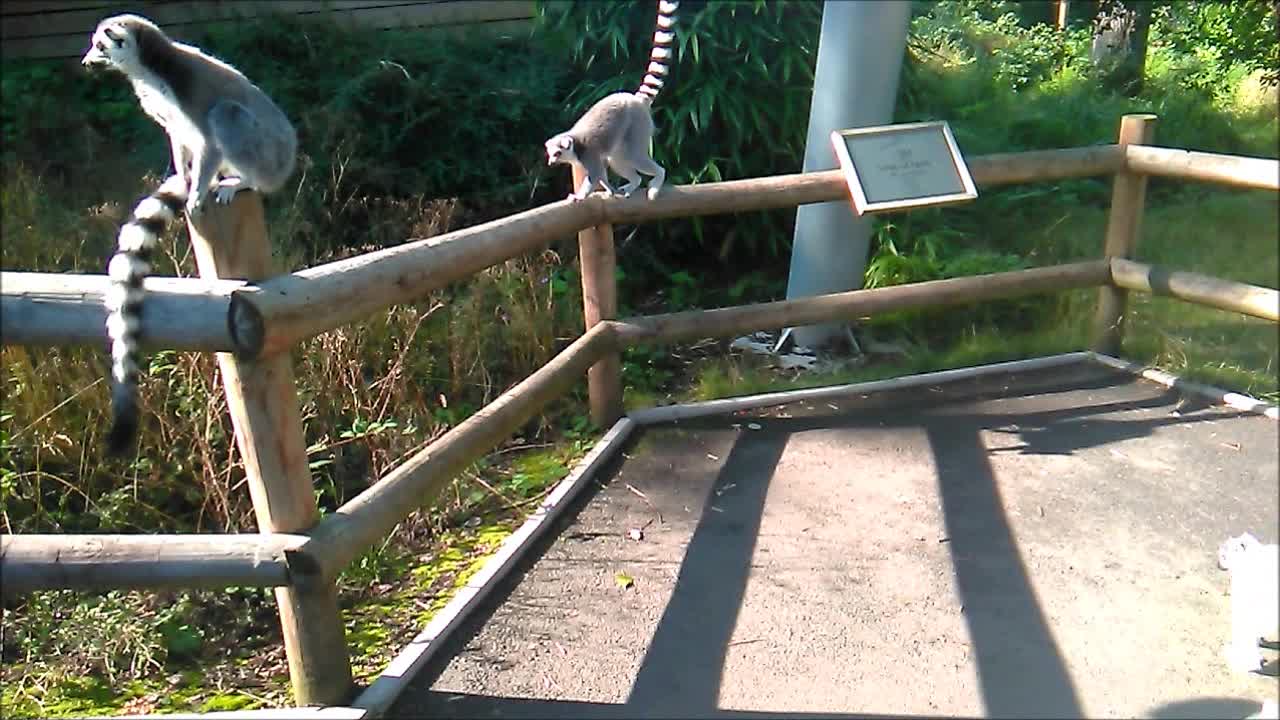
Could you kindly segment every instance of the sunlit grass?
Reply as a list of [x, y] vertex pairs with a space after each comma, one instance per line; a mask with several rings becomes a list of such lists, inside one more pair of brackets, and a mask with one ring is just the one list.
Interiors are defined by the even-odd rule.
[[[871, 380], [1087, 349], [1096, 291], [1074, 291], [1062, 295], [1048, 325], [1035, 330], [1010, 333], [992, 326], [974, 327], [953, 342], [942, 346], [908, 345], [904, 356], [824, 373], [777, 371], [758, 359], [740, 356], [711, 359], [700, 364], [690, 387], [675, 399], [688, 401]], [[1197, 380], [1272, 401], [1280, 400], [1277, 361], [1280, 336], [1274, 323], [1171, 299], [1131, 293], [1129, 317], [1122, 355]], [[1275, 288], [1280, 274], [1277, 198], [1273, 192], [1211, 189], [1181, 197], [1179, 201], [1147, 208], [1137, 260]], [[1055, 221], [1047, 228], [1027, 232], [1038, 243], [1072, 259], [1080, 259], [1080, 248], [1097, 247], [1099, 254], [1106, 223], [1106, 210], [1076, 209], [1066, 222]], [[640, 407], [648, 398], [638, 394], [628, 399], [630, 405]]]

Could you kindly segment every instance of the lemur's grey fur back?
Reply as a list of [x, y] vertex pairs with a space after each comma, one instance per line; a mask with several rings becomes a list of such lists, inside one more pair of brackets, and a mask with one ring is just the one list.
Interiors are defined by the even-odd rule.
[[641, 185], [640, 172], [651, 176], [648, 197], [655, 198], [665, 178], [665, 170], [651, 159], [650, 147], [655, 127], [649, 110], [652, 102], [664, 85], [672, 53], [671, 46], [675, 38], [673, 30], [678, 2], [659, 0], [659, 10], [650, 61], [642, 83], [635, 93], [619, 92], [606, 96], [586, 111], [570, 129], [547, 140], [545, 144], [549, 164], [566, 163], [580, 168], [584, 179], [570, 196], [572, 200], [582, 200], [598, 185], [612, 194], [616, 192], [608, 183], [606, 165], [628, 181], [620, 192], [628, 196]]
[[117, 455], [132, 446], [139, 423], [136, 393], [141, 357], [143, 278], [150, 272], [149, 255], [165, 225], [184, 208], [189, 216], [199, 213], [210, 193], [218, 203], [228, 203], [239, 189], [272, 192], [282, 187], [294, 170], [297, 151], [296, 130], [276, 104], [235, 68], [191, 46], [173, 41], [151, 21], [136, 15], [119, 15], [103, 19], [96, 28], [82, 65], [119, 71], [129, 79], [144, 111], [160, 125], [169, 136], [175, 173], [157, 192], [142, 201], [120, 231], [118, 251], [108, 266], [113, 285], [109, 299], [108, 334], [112, 342], [112, 426], [107, 439], [107, 451]]

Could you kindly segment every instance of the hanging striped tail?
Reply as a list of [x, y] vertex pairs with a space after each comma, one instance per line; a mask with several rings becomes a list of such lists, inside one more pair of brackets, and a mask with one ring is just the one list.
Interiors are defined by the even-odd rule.
[[107, 437], [107, 452], [112, 455], [121, 455], [133, 446], [140, 423], [137, 390], [141, 359], [140, 341], [143, 292], [143, 280], [151, 270], [150, 259], [160, 237], [168, 223], [180, 216], [186, 202], [187, 186], [181, 175], [174, 175], [163, 182], [158, 189], [139, 203], [118, 234], [118, 249], [108, 265], [108, 275], [112, 283], [104, 300], [108, 310], [106, 328], [111, 344], [111, 374], [112, 424]]
[[679, 4], [677, 0], [660, 0], [653, 46], [646, 74], [636, 94], [651, 103], [664, 85], [664, 81], [669, 69], [668, 63], [672, 56], [672, 44], [675, 38], [674, 27], [676, 20], [675, 13]]

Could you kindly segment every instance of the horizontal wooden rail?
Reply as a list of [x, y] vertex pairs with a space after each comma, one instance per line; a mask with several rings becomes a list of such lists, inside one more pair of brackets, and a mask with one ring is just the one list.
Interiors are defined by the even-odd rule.
[[273, 587], [302, 582], [319, 570], [295, 551], [307, 542], [307, 536], [284, 534], [176, 535], [17, 535], [0, 536], [0, 574], [3, 578], [2, 591], [7, 596], [58, 588], [89, 590], [124, 588], [223, 588], [233, 586]]
[[[106, 342], [105, 320], [107, 312], [103, 299], [111, 283], [106, 275], [0, 272], [0, 329], [5, 344], [51, 346], [85, 344], [103, 346]], [[241, 307], [233, 317], [231, 310], [232, 291], [245, 285], [243, 281], [154, 277], [146, 279], [145, 329], [148, 345], [159, 348], [204, 351], [232, 351], [256, 354], [261, 340], [262, 324], [252, 307]]]
[[1110, 282], [1110, 266], [1105, 259], [1077, 263], [829, 294], [800, 299], [707, 310], [699, 310], [626, 319], [615, 323], [619, 341], [626, 345], [670, 342], [708, 337], [729, 337], [749, 332], [863, 317], [886, 312], [955, 305], [1031, 294], [1099, 286]]
[[250, 306], [265, 322], [265, 334], [262, 352], [268, 354], [288, 350], [301, 340], [364, 319], [395, 305], [426, 297], [428, 293], [504, 261], [543, 246], [555, 238], [570, 235], [601, 221], [599, 204], [589, 201], [574, 203], [560, 201], [483, 224], [271, 278], [254, 287], [248, 287], [236, 293], [232, 304]]
[[611, 323], [605, 322], [593, 327], [542, 367], [413, 456], [333, 513], [325, 516], [310, 534], [312, 540], [302, 550], [323, 567], [326, 577], [332, 577], [373, 544], [381, 539], [414, 510], [431, 502], [455, 475], [525, 423], [547, 404], [558, 398], [604, 354], [615, 347]]
[[1002, 185], [1049, 181], [1053, 180], [1110, 175], [1123, 170], [1124, 156], [1119, 144], [1106, 144], [1085, 147], [982, 155], [965, 159], [972, 178], [979, 187], [990, 187]]
[[1280, 190], [1280, 160], [1191, 151], [1179, 149], [1142, 145], [1129, 145], [1125, 149], [1127, 167], [1130, 171], [1144, 174], [1252, 188]]
[[[598, 225], [790, 207], [846, 198], [848, 189], [841, 171], [829, 171], [666, 188], [655, 201], [641, 193], [627, 199], [595, 195], [582, 202], [560, 201], [484, 224], [279, 276], [237, 291], [232, 304], [252, 306], [251, 316], [262, 318], [265, 325], [262, 353], [286, 351], [301, 340], [371, 316], [393, 305], [414, 300], [483, 269], [538, 248], [553, 240]], [[1122, 168], [1123, 156], [1117, 145], [980, 156], [967, 161], [976, 184], [983, 186], [1110, 174]]]
[[1169, 297], [1273, 321], [1280, 322], [1280, 290], [1222, 279], [1197, 273], [1176, 271], [1120, 258], [1111, 258], [1112, 281], [1117, 287]]

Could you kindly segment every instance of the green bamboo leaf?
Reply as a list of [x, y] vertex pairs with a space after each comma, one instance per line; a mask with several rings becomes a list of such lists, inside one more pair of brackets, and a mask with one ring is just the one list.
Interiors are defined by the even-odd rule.
[[714, 96], [712, 92], [705, 92], [701, 95], [699, 109], [700, 125], [705, 128], [709, 126], [714, 105]]
[[[758, 133], [752, 133], [743, 125], [743, 113], [733, 112], [735, 113], [722, 113], [721, 116], [729, 126], [735, 140], [744, 141]], [[736, 147], [738, 143], [731, 143], [731, 147]]]
[[696, 108], [688, 107], [682, 107], [680, 113], [681, 111], [682, 116], [687, 116], [688, 121], [692, 127], [695, 134], [699, 133], [701, 128], [699, 123], [699, 119], [696, 112]]
[[767, 78], [769, 74], [769, 69], [763, 58], [757, 55], [751, 60], [754, 60], [754, 66], [761, 76]]

